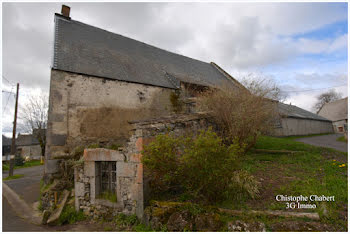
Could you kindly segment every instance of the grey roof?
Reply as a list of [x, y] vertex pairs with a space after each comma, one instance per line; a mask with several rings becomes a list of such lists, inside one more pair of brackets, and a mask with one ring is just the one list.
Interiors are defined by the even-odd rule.
[[330, 103], [326, 103], [320, 110], [318, 113], [319, 115], [329, 119], [333, 121], [343, 120], [348, 119], [348, 99], [347, 97]]
[[38, 139], [34, 136], [31, 134], [24, 134], [26, 135], [19, 134], [16, 140], [16, 145], [19, 146], [23, 146], [38, 145], [39, 143]]
[[54, 69], [100, 77], [171, 88], [178, 88], [180, 81], [201, 85], [209, 86], [222, 85], [235, 85], [236, 81], [228, 78], [218, 70], [211, 64], [180, 55], [116, 34], [70, 19], [64, 17], [57, 14], [55, 16], [55, 37], [54, 48], [53, 69]]
[[278, 111], [280, 115], [287, 117], [305, 119], [317, 120], [322, 121], [327, 121], [331, 122], [331, 121], [325, 118], [314, 113], [308, 111], [296, 106], [282, 103], [279, 102], [278, 105]]

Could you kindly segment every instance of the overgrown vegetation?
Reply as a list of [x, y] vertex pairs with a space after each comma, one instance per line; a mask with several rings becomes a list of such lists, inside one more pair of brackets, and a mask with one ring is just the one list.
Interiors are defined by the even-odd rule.
[[255, 147], [260, 149], [279, 150], [287, 150], [302, 151], [291, 155], [283, 153], [278, 154], [258, 153], [258, 154], [253, 151], [249, 151], [242, 161], [242, 167], [257, 177], [263, 180], [260, 192], [261, 197], [253, 201], [247, 198], [238, 203], [233, 203], [227, 202], [225, 207], [236, 209], [242, 208], [247, 209], [270, 209], [285, 210], [286, 203], [282, 202], [277, 202], [274, 198], [275, 195], [280, 194], [291, 196], [309, 196], [315, 194], [329, 196], [335, 196], [335, 202], [310, 202], [317, 205], [316, 209], [310, 211], [317, 211], [321, 216], [321, 222], [334, 225], [343, 231], [347, 226], [347, 205], [348, 201], [347, 194], [347, 154], [331, 149], [308, 145], [300, 142], [296, 142], [288, 138], [279, 138], [262, 136], [259, 137]]
[[150, 185], [153, 191], [158, 193], [171, 192], [187, 194], [189, 197], [206, 202], [216, 202], [236, 196], [239, 193], [246, 193], [254, 198], [257, 192], [258, 183], [248, 174], [239, 170], [239, 166], [241, 151], [240, 147], [234, 143], [227, 147], [223, 142], [211, 129], [199, 132], [198, 136], [186, 136], [176, 137], [168, 134], [162, 135], [158, 135], [154, 141], [144, 148], [142, 161], [151, 180]]
[[[40, 160], [33, 160], [25, 162], [22, 166], [15, 166], [14, 169], [24, 168], [28, 167], [37, 166], [41, 165]], [[9, 164], [7, 163], [3, 163], [2, 166], [2, 170], [5, 171], [9, 170]]]
[[66, 205], [63, 209], [63, 210], [59, 218], [58, 223], [60, 225], [67, 224], [72, 224], [76, 222], [81, 221], [86, 219], [86, 217], [82, 211], [76, 212], [74, 207], [71, 205]]
[[274, 85], [263, 81], [256, 81], [246, 82], [247, 89], [234, 89], [227, 87], [219, 87], [215, 90], [211, 90], [201, 95], [198, 101], [198, 105], [201, 110], [209, 113], [218, 126], [220, 135], [228, 145], [236, 141], [241, 148], [246, 151], [253, 147], [259, 135], [267, 133], [271, 131], [277, 116], [276, 104], [280, 97], [279, 89]]
[[[313, 146], [294, 141], [294, 138], [280, 138], [261, 136], [257, 140], [255, 149], [300, 151], [292, 154], [280, 152], [272, 154], [264, 152], [257, 152], [253, 149], [247, 152], [244, 157], [240, 157], [240, 168], [247, 172], [248, 177], [252, 176], [261, 183], [259, 190], [259, 197], [252, 198], [248, 193], [241, 193], [234, 190], [234, 197], [216, 202], [210, 201], [208, 206], [202, 205], [203, 198], [186, 189], [180, 190], [181, 193], [172, 197], [158, 198], [162, 199], [166, 210], [172, 210], [174, 201], [180, 201], [185, 202], [183, 208], [192, 215], [200, 215], [204, 213], [212, 213], [218, 207], [239, 210], [283, 210], [293, 212], [318, 212], [321, 217], [321, 221], [314, 221], [304, 218], [290, 218], [276, 217], [272, 218], [267, 215], [249, 215], [244, 212], [240, 215], [233, 216], [220, 214], [220, 219], [224, 222], [239, 220], [250, 222], [255, 221], [263, 222], [268, 230], [285, 230], [277, 223], [286, 223], [287, 227], [307, 231], [310, 224], [315, 231], [330, 230], [347, 231], [347, 154], [332, 149]], [[178, 142], [186, 141], [167, 135], [157, 137], [151, 148], [162, 164], [151, 163], [152, 169], [163, 168], [176, 168], [169, 173], [163, 172], [156, 177], [163, 182], [177, 182], [171, 178], [182, 179], [181, 175], [178, 171], [176, 166], [186, 151], [185, 143], [179, 145], [183, 146], [178, 148]], [[306, 196], [315, 195], [335, 196], [335, 202], [301, 202], [305, 203], [316, 204], [316, 209], [286, 209], [286, 202], [277, 202], [275, 196], [279, 194], [290, 196]], [[196, 167], [190, 168], [193, 170], [192, 177], [203, 176], [199, 170], [204, 167], [199, 163]], [[198, 151], [198, 158], [202, 150], [211, 154], [211, 150], [204, 150], [202, 145], [198, 143], [201, 147]], [[156, 205], [152, 211], [163, 215], [162, 210], [158, 211]], [[211, 144], [211, 148], [218, 148], [219, 153], [221, 148]], [[171, 185], [167, 184], [164, 188], [172, 189]], [[191, 147], [195, 148], [196, 144], [192, 142]], [[296, 223], [291, 227], [287, 225], [291, 223]], [[203, 156], [205, 161], [210, 156]], [[206, 137], [199, 142], [205, 142]], [[216, 178], [223, 178], [221, 175]], [[162, 155], [167, 155], [163, 159]]]
[[108, 200], [115, 203], [117, 202], [117, 197], [116, 193], [110, 192], [104, 192], [100, 194], [99, 193], [98, 198]]
[[24, 175], [22, 174], [16, 174], [12, 176], [8, 176], [4, 178], [3, 177], [3, 181], [11, 180], [16, 179], [18, 179], [24, 177]]

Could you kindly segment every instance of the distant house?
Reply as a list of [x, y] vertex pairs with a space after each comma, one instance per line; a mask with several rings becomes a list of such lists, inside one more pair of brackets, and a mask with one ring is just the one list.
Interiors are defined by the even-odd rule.
[[343, 133], [341, 132], [347, 131], [348, 115], [348, 97], [344, 98], [336, 101], [324, 104], [322, 108], [319, 110], [318, 115], [319, 115], [331, 120], [333, 124], [334, 130], [336, 132]]
[[274, 135], [279, 136], [307, 135], [314, 134], [329, 133], [333, 132], [332, 121], [328, 119], [308, 111], [296, 106], [282, 103], [278, 103], [278, 108], [279, 118], [277, 122], [275, 130]]
[[41, 156], [42, 152], [40, 144], [35, 134], [19, 134], [16, 140], [16, 149], [21, 152], [20, 153], [22, 157], [31, 156], [29, 157], [39, 158], [39, 156]]

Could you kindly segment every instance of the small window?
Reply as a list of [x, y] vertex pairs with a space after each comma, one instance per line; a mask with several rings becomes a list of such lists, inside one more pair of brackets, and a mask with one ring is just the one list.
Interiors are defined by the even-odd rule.
[[99, 192], [98, 196], [101, 198], [105, 198], [105, 196], [109, 197], [113, 196], [112, 197], [116, 196], [117, 180], [116, 182], [117, 174], [116, 162], [104, 161], [100, 161], [102, 162], [95, 162], [98, 166], [98, 170], [99, 174], [98, 179], [99, 177]]

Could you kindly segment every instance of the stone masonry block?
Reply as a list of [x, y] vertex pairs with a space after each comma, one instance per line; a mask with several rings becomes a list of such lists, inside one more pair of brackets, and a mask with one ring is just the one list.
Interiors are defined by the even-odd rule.
[[130, 160], [128, 161], [132, 162], [141, 163], [142, 154], [140, 153], [136, 154], [132, 154], [130, 157]]
[[137, 172], [137, 164], [133, 163], [118, 162], [117, 165], [117, 173], [118, 177], [135, 177]]
[[54, 173], [58, 172], [58, 164], [59, 160], [51, 159], [49, 159], [45, 161], [45, 173], [51, 174]]
[[66, 144], [66, 141], [67, 135], [63, 134], [64, 135], [54, 134], [53, 134], [48, 137], [48, 141], [51, 145], [58, 146], [62, 146]]
[[75, 182], [75, 188], [74, 186], [75, 195], [76, 199], [78, 197], [80, 197], [84, 196], [84, 183], [79, 182]]
[[90, 177], [95, 176], [95, 162], [93, 161], [87, 161], [85, 162], [84, 163], [84, 172], [85, 176], [89, 176]]
[[101, 148], [96, 148], [98, 149], [85, 149], [84, 152], [84, 161], [124, 161], [124, 156], [121, 152], [114, 150], [105, 149]]
[[64, 119], [65, 115], [64, 114], [60, 114], [57, 113], [53, 114], [51, 116], [51, 121], [54, 122], [62, 122]]

